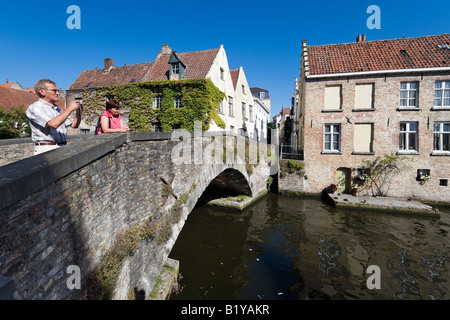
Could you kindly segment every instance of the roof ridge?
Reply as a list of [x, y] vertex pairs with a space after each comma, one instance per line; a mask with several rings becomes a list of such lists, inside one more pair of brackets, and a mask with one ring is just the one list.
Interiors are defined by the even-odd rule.
[[412, 37], [406, 37], [387, 39], [371, 40], [357, 41], [342, 43], [320, 44], [322, 45], [308, 45], [307, 43], [307, 46], [312, 47], [331, 46], [335, 46], [353, 44], [362, 44], [372, 42], [384, 42], [393, 41], [404, 40], [413, 39], [426, 38], [442, 36], [450, 36], [450, 33], [443, 33], [441, 34], [431, 35]]

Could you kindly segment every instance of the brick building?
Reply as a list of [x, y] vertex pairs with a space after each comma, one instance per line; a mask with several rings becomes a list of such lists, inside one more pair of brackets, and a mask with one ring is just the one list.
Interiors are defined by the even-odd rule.
[[[332, 183], [337, 184], [340, 191], [349, 192], [362, 172], [362, 161], [381, 158], [386, 154], [394, 154], [399, 158], [404, 169], [390, 181], [386, 183], [386, 196], [411, 197], [429, 201], [450, 202], [450, 189], [448, 182], [450, 175], [450, 33], [430, 36], [373, 41], [366, 41], [365, 35], [357, 37], [356, 42], [341, 44], [319, 45], [308, 45], [306, 39], [302, 43], [302, 58], [299, 91], [299, 128], [298, 147], [303, 150], [307, 180], [303, 181], [303, 192], [318, 192]], [[371, 194], [368, 185], [362, 185], [362, 194]], [[429, 181], [417, 181], [423, 175], [429, 176]]]

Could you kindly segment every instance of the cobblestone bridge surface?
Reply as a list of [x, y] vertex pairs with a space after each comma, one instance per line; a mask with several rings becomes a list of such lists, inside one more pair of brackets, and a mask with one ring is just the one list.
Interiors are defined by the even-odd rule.
[[[121, 267], [120, 274], [111, 299], [126, 299], [130, 291], [139, 292], [144, 298], [149, 296], [157, 277], [189, 214], [207, 187], [220, 175], [216, 185], [227, 185], [227, 174], [236, 188], [255, 197], [266, 191], [267, 180], [270, 174], [270, 163], [261, 160], [259, 164], [249, 165], [239, 160], [239, 152], [231, 151], [226, 155], [219, 154], [223, 147], [211, 148], [210, 140], [184, 133], [183, 139], [174, 139], [169, 133], [120, 133], [74, 139], [65, 147], [43, 154], [26, 158], [0, 167], [0, 298], [29, 299], [77, 299], [85, 293], [87, 276], [100, 262], [102, 257], [110, 250], [119, 234], [149, 221], [159, 223], [171, 214], [175, 205], [181, 207], [178, 219], [171, 220], [171, 236], [162, 243], [153, 240], [140, 241], [137, 249], [129, 256]], [[71, 266], [76, 266], [81, 273], [80, 289], [68, 284], [71, 280]], [[236, 141], [233, 150], [240, 150], [239, 138], [226, 136], [227, 141]], [[205, 155], [214, 156], [221, 161], [205, 161]]]

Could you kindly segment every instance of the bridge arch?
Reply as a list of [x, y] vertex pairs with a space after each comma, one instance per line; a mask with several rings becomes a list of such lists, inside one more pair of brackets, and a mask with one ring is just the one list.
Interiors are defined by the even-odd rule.
[[[254, 196], [265, 190], [269, 171], [267, 167], [255, 167], [251, 175], [244, 164], [176, 165], [171, 161], [171, 153], [176, 143], [170, 140], [170, 133], [126, 133], [76, 138], [65, 147], [3, 166], [0, 172], [0, 193], [2, 197], [0, 204], [0, 231], [2, 238], [0, 245], [0, 276], [14, 280], [18, 298], [24, 299], [78, 299], [79, 290], [69, 290], [66, 284], [68, 266], [79, 265], [83, 279], [98, 264], [102, 255], [110, 249], [118, 233], [136, 226], [152, 217], [162, 217], [182, 202], [182, 217], [172, 227], [172, 236], [163, 244], [141, 242], [138, 250], [124, 264], [117, 287], [123, 289], [114, 292], [114, 298], [126, 299], [130, 286], [149, 294], [170, 251], [190, 212], [212, 181], [236, 181], [244, 191]], [[162, 178], [170, 185], [170, 192], [164, 193]]]

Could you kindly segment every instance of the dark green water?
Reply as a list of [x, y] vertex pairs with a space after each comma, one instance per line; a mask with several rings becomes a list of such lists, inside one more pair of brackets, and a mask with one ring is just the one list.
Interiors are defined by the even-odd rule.
[[[335, 299], [444, 300], [450, 299], [450, 279], [448, 263], [449, 254], [450, 208], [440, 208], [441, 218], [432, 218], [367, 211], [335, 209], [317, 199], [287, 197], [270, 194], [243, 212], [239, 212], [203, 206], [194, 209], [188, 218], [169, 257], [180, 261], [180, 272], [183, 278], [178, 282], [183, 289], [178, 295], [172, 295], [171, 299], [200, 300], [259, 300]], [[372, 275], [367, 273], [367, 268], [372, 265], [378, 266], [381, 289], [367, 289], [367, 279]]]

